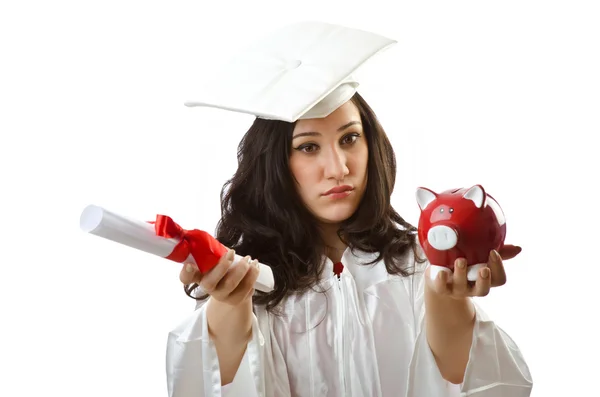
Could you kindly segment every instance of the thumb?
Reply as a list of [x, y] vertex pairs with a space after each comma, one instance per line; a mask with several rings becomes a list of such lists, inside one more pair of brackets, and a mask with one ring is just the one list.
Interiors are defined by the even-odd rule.
[[191, 263], [184, 263], [179, 275], [180, 281], [184, 284], [188, 285], [193, 283], [197, 283], [199, 284], [202, 278], [202, 275], [195, 264]]

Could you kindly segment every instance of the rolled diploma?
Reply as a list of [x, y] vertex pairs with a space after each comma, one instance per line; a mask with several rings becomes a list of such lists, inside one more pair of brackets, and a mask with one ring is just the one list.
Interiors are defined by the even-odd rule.
[[[85, 232], [152, 254], [165, 258], [170, 255], [175, 246], [179, 243], [179, 239], [157, 236], [153, 225], [147, 222], [141, 221], [120, 215], [95, 205], [89, 205], [83, 211], [80, 217], [80, 228]], [[272, 271], [269, 266], [259, 263], [259, 274], [255, 284], [255, 289], [265, 292], [271, 292], [274, 287], [274, 281]], [[191, 254], [185, 261], [196, 264]], [[242, 257], [236, 254], [234, 261], [234, 266]]]

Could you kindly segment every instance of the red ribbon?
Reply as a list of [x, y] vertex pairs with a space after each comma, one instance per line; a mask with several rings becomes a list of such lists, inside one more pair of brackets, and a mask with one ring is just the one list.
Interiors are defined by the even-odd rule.
[[176, 262], [183, 263], [191, 254], [199, 269], [203, 273], [210, 271], [218, 262], [223, 255], [227, 252], [227, 248], [207, 232], [195, 229], [191, 230], [186, 230], [176, 223], [170, 217], [163, 215], [157, 215], [156, 221], [152, 222], [155, 226], [155, 231], [157, 236], [168, 238], [176, 238], [180, 240], [170, 255], [165, 258]]

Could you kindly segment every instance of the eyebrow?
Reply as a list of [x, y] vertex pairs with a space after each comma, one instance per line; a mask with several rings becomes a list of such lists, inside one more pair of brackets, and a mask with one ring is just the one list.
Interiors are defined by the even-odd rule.
[[[308, 132], [302, 132], [295, 135], [292, 139], [293, 141], [293, 139], [305, 136], [321, 136], [322, 134], [318, 132], [314, 131], [310, 131]], [[361, 122], [357, 121], [350, 121], [344, 125], [340, 127], [339, 127], [337, 131], [340, 132], [354, 125], [361, 125]]]

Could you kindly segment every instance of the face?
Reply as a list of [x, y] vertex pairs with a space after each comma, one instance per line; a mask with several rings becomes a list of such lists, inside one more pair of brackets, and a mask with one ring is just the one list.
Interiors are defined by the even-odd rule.
[[329, 224], [342, 222], [351, 216], [356, 210], [365, 191], [367, 179], [368, 146], [361, 122], [360, 114], [357, 108], [352, 102], [348, 101], [326, 118], [298, 120], [293, 133], [290, 163], [291, 171], [296, 180], [299, 194], [305, 205], [320, 222]]

